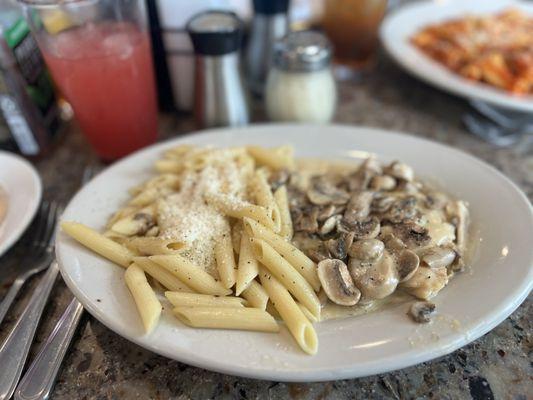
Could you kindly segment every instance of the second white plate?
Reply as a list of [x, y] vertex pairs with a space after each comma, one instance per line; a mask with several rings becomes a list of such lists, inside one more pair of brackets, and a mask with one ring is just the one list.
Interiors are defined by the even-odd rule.
[[65, 282], [91, 314], [120, 335], [152, 351], [189, 364], [229, 374], [280, 381], [311, 381], [349, 378], [379, 373], [405, 367], [447, 354], [484, 334], [506, 318], [527, 296], [533, 283], [533, 250], [530, 242], [533, 235], [533, 214], [529, 202], [516, 186], [492, 167], [466, 154], [442, 145], [410, 136], [373, 129], [337, 126], [268, 125], [263, 126], [207, 131], [157, 145], [137, 153], [115, 164], [98, 176], [76, 195], [66, 210], [63, 219], [81, 222], [101, 230], [110, 215], [128, 199], [127, 189], [150, 177], [153, 163], [165, 149], [184, 143], [225, 147], [252, 144], [271, 146], [293, 144], [297, 156], [342, 160], [358, 159], [374, 152], [384, 162], [399, 159], [413, 166], [419, 175], [436, 179], [453, 194], [470, 202], [474, 227], [480, 230], [479, 256], [470, 271], [456, 276], [435, 299], [439, 315], [433, 324], [420, 326], [408, 320], [405, 304], [358, 317], [326, 321], [316, 325], [319, 341], [318, 355], [311, 357], [301, 351], [285, 328], [278, 334], [217, 330], [192, 329], [181, 324], [171, 315], [170, 306], [166, 306], [159, 326], [149, 335], [144, 335], [134, 303], [123, 280], [124, 270], [97, 256], [61, 233], [57, 239], [57, 254]]
[[483, 83], [478, 83], [462, 77], [427, 56], [410, 43], [410, 39], [414, 34], [427, 25], [442, 22], [451, 18], [463, 17], [469, 15], [490, 14], [512, 7], [519, 9], [533, 16], [533, 5], [522, 1], [504, 0], [470, 0], [466, 1], [452, 0], [419, 2], [404, 6], [397, 11], [386, 17], [380, 29], [380, 38], [385, 48], [397, 63], [410, 73], [427, 82], [441, 89], [466, 98], [484, 101], [493, 105], [525, 112], [533, 112], [533, 96], [517, 96]]

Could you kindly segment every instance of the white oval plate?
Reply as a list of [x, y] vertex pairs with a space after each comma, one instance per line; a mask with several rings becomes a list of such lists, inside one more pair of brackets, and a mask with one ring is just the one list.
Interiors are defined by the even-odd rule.
[[457, 276], [435, 299], [440, 316], [432, 325], [417, 326], [407, 318], [405, 304], [358, 317], [327, 321], [316, 325], [320, 344], [318, 354], [313, 357], [303, 354], [285, 328], [278, 334], [192, 329], [180, 324], [170, 313], [170, 306], [166, 306], [159, 326], [149, 335], [144, 335], [133, 301], [123, 280], [123, 269], [95, 255], [61, 233], [58, 238], [57, 254], [65, 282], [91, 314], [120, 335], [159, 354], [199, 367], [235, 375], [281, 381], [318, 381], [365, 376], [405, 367], [447, 354], [489, 331], [514, 311], [530, 291], [533, 281], [533, 214], [529, 202], [515, 185], [495, 169], [466, 154], [439, 144], [409, 136], [374, 129], [338, 126], [286, 125], [266, 125], [253, 127], [207, 131], [160, 144], [141, 151], [117, 163], [98, 176], [76, 195], [66, 210], [63, 219], [81, 222], [101, 230], [109, 216], [128, 199], [127, 189], [149, 177], [153, 163], [165, 149], [181, 143], [220, 146], [234, 146], [250, 144], [269, 146], [292, 144], [298, 157], [314, 157], [349, 160], [375, 153], [384, 161], [400, 159], [412, 165], [419, 174], [436, 179], [452, 193], [470, 203], [474, 225], [480, 232], [482, 240], [479, 245], [480, 255], [470, 271]]
[[533, 15], [533, 4], [510, 0], [469, 0], [465, 1], [455, 0], [442, 0], [444, 1], [419, 2], [404, 6], [386, 17], [381, 26], [380, 33], [381, 40], [386, 50], [400, 66], [410, 73], [427, 82], [441, 89], [463, 97], [484, 101], [493, 105], [525, 112], [533, 112], [533, 95], [517, 96], [483, 83], [478, 83], [464, 78], [448, 69], [422, 52], [410, 43], [410, 39], [413, 35], [425, 26], [447, 20], [451, 18], [460, 17], [470, 14], [474, 15], [495, 13], [509, 7], [514, 7]]
[[0, 222], [0, 257], [18, 240], [30, 223], [41, 201], [42, 187], [38, 173], [30, 163], [24, 159], [11, 153], [0, 151], [0, 186], [7, 192], [8, 204], [7, 213], [3, 222]]

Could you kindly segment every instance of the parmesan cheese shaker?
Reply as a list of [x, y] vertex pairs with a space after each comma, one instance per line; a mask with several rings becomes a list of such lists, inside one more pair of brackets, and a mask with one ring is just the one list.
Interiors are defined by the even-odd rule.
[[232, 126], [248, 124], [249, 119], [248, 106], [241, 78], [239, 62], [239, 51], [242, 35], [242, 24], [239, 18], [234, 13], [226, 11], [208, 11], [197, 14], [190, 19], [187, 25], [187, 31], [191, 39], [195, 52], [194, 110], [195, 119], [201, 127]]
[[335, 111], [337, 100], [336, 86], [330, 64], [332, 52], [330, 43], [323, 34], [313, 31], [298, 31], [290, 33], [276, 44], [274, 50], [273, 66], [270, 71], [267, 81], [266, 96], [266, 107], [269, 118], [275, 121], [290, 121], [324, 123], [330, 121]]

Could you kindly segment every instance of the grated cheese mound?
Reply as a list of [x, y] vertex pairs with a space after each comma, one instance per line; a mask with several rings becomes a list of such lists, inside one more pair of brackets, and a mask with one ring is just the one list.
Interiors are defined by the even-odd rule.
[[199, 170], [191, 169], [185, 171], [181, 178], [180, 190], [163, 198], [158, 201], [158, 224], [160, 228], [160, 237], [177, 241], [185, 244], [188, 249], [184, 251], [182, 255], [211, 274], [217, 276], [216, 262], [214, 256], [214, 242], [223, 235], [230, 234], [230, 227], [228, 219], [215, 208], [205, 202], [205, 195], [225, 195], [235, 201], [243, 201], [246, 197], [247, 176], [234, 159], [234, 151], [222, 149], [220, 150], [213, 150], [205, 154], [205, 166]]

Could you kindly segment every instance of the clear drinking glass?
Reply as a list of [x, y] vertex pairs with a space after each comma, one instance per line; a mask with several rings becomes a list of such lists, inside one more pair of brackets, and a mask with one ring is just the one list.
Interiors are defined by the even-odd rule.
[[334, 48], [334, 62], [349, 69], [358, 70], [368, 67], [372, 62], [378, 43], [378, 30], [387, 9], [387, 0], [325, 0], [323, 22], [323, 27]]
[[143, 0], [19, 0], [24, 7], [26, 16], [54, 80], [59, 89], [71, 105], [82, 130], [100, 157], [105, 160], [111, 161], [154, 142], [157, 136], [157, 108], [156, 93], [149, 36]]

